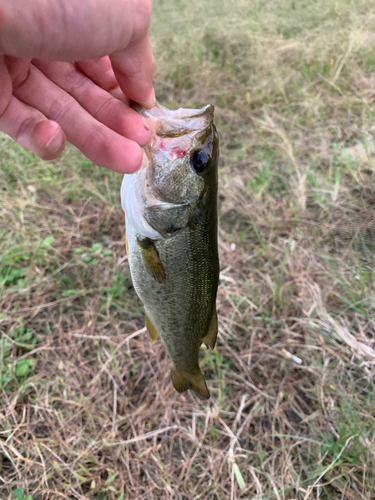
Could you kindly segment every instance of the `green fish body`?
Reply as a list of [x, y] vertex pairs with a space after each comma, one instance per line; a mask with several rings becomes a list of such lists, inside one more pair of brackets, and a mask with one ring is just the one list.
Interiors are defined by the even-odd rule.
[[126, 217], [127, 246], [130, 269], [134, 287], [145, 308], [146, 316], [146, 326], [153, 341], [159, 334], [172, 362], [172, 379], [175, 389], [180, 392], [192, 389], [206, 399], [210, 396], [198, 362], [199, 350], [202, 342], [213, 349], [217, 334], [216, 296], [219, 278], [217, 201], [218, 183], [218, 136], [213, 121], [213, 106], [206, 106], [200, 110], [184, 109], [172, 111], [158, 104], [151, 110], [140, 111], [149, 121], [154, 133], [152, 141], [144, 150], [144, 159], [141, 169], [132, 175], [125, 175], [121, 191], [122, 203]]

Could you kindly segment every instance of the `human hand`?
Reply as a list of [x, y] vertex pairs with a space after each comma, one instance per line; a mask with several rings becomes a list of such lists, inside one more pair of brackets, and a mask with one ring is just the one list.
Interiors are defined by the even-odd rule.
[[141, 147], [148, 143], [151, 137], [151, 131], [146, 120], [128, 106], [129, 98], [149, 108], [154, 105], [155, 97], [152, 85], [154, 66], [152, 51], [148, 35], [151, 9], [150, 0], [44, 0], [0, 0], [0, 129], [21, 145], [47, 160], [57, 158], [64, 149], [67, 140], [77, 147], [84, 155], [97, 164], [122, 173], [132, 172], [140, 166], [142, 159]]

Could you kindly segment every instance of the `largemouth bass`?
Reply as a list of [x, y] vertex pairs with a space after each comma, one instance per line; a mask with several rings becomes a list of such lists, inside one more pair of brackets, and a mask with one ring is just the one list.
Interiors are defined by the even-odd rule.
[[124, 177], [121, 190], [122, 205], [125, 211], [128, 256], [133, 285], [145, 308], [147, 329], [153, 342], [159, 334], [172, 363], [171, 374], [173, 384], [178, 393], [191, 389], [208, 400], [210, 394], [198, 363], [199, 349], [203, 342], [212, 349], [216, 343], [217, 329], [216, 297], [219, 278], [217, 201], [218, 183], [218, 136], [213, 121], [214, 106], [208, 105], [201, 109], [179, 109], [174, 112], [158, 104], [150, 110], [140, 109], [140, 113], [147, 118], [153, 130], [153, 138], [150, 144], [144, 148], [143, 164], [137, 172]]

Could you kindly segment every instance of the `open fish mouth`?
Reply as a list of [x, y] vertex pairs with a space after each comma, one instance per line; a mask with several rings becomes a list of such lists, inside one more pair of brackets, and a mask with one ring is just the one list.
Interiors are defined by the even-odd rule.
[[133, 108], [148, 119], [155, 136], [165, 138], [169, 138], [183, 136], [191, 132], [195, 132], [207, 128], [213, 122], [214, 106], [209, 104], [200, 109], [180, 108], [176, 110], [171, 110], [158, 103], [152, 108], [148, 110], [133, 102]]

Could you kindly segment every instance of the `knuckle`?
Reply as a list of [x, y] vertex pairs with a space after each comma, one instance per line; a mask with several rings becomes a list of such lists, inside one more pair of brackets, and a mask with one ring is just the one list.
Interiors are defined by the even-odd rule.
[[131, 79], [135, 79], [139, 76], [138, 75], [142, 74], [143, 69], [143, 65], [141, 60], [139, 59], [141, 58], [131, 58], [126, 61], [126, 67], [123, 69], [127, 72], [126, 73], [127, 78]]
[[73, 107], [74, 107], [75, 103], [74, 99], [68, 94], [59, 95], [59, 96], [52, 100], [51, 104], [49, 106], [48, 112], [46, 113], [48, 118], [53, 120], [59, 123], [63, 122], [66, 115], [70, 114]]
[[12, 96], [12, 86], [10, 78], [5, 64], [0, 55], [0, 118], [7, 110], [11, 100]]
[[4, 92], [0, 85], [0, 120], [7, 111], [10, 105], [12, 96], [11, 92]]
[[150, 25], [151, 17], [151, 0], [133, 0], [133, 7], [132, 11], [134, 15], [133, 20], [133, 38], [132, 42], [136, 42], [139, 40], [144, 38], [148, 33]]
[[82, 73], [81, 75], [73, 66], [71, 70], [67, 72], [66, 77], [65, 75], [64, 87], [68, 93], [73, 94], [80, 91], [84, 86], [85, 84], [86, 79], [82, 77]]
[[94, 118], [99, 119], [108, 111], [115, 106], [116, 106], [117, 103], [112, 96], [108, 96], [103, 102], [101, 102], [93, 114]]
[[25, 84], [29, 78], [30, 74], [31, 65], [30, 63], [30, 59], [26, 59], [7, 56], [5, 56], [5, 62], [9, 73], [13, 88], [15, 90]]
[[103, 79], [101, 85], [101, 86], [104, 90], [109, 91], [114, 89], [118, 87], [119, 85], [114, 74], [112, 66], [105, 70], [102, 75]]
[[26, 83], [29, 77], [30, 73], [30, 67], [26, 67], [28, 68], [22, 68], [12, 77], [13, 87], [17, 87], [21, 86], [25, 83]]
[[92, 145], [95, 144], [95, 149], [100, 152], [105, 146], [107, 142], [103, 129], [103, 126], [99, 123], [93, 126], [92, 130], [87, 132], [87, 134], [81, 141], [78, 147], [83, 152], [87, 151], [92, 150]]
[[32, 132], [37, 122], [36, 118], [32, 116], [23, 120], [18, 127], [15, 136], [15, 141], [22, 146], [28, 145], [32, 140]]

